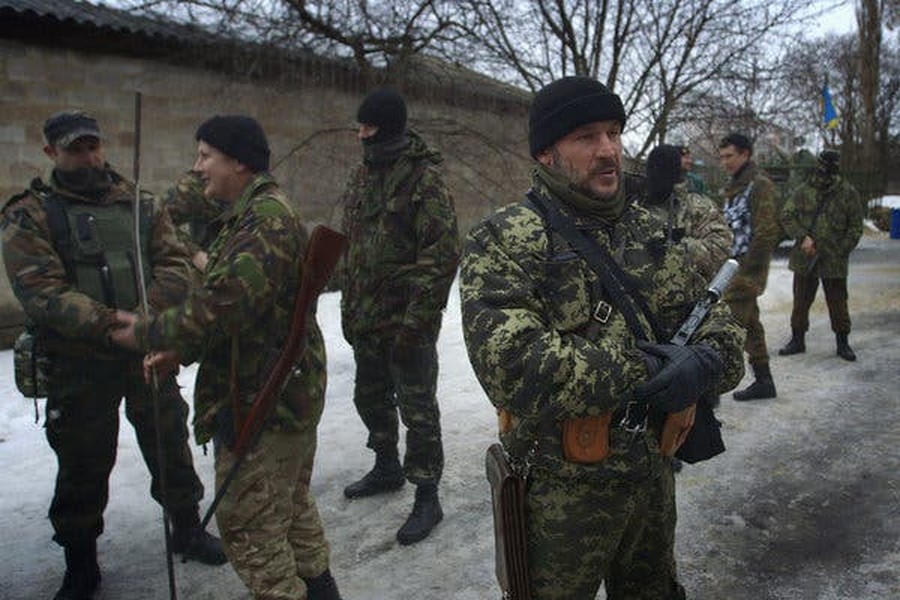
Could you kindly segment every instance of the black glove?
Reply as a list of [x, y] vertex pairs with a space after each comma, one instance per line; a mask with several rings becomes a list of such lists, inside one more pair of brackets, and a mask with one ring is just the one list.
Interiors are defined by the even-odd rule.
[[682, 346], [670, 344], [656, 344], [639, 341], [637, 347], [649, 355], [663, 359], [662, 369], [647, 381], [636, 386], [634, 394], [635, 399], [658, 407], [666, 413], [677, 412], [696, 402], [703, 393], [709, 389], [722, 373], [723, 363], [717, 352], [705, 344]]

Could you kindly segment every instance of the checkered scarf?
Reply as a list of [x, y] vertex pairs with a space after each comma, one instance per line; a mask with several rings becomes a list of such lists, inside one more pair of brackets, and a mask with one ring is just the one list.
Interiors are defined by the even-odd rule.
[[733, 234], [733, 240], [730, 252], [730, 257], [735, 258], [741, 256], [747, 252], [753, 235], [752, 219], [749, 200], [753, 189], [753, 181], [744, 190], [726, 201], [723, 212], [726, 220]]

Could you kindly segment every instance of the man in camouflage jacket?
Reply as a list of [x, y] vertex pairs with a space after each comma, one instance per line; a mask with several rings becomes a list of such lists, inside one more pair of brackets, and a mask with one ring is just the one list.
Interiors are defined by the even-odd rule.
[[[342, 201], [342, 228], [350, 241], [343, 269], [341, 310], [344, 335], [355, 351], [356, 371], [354, 403], [369, 432], [367, 446], [376, 452], [375, 466], [367, 475], [344, 490], [348, 498], [363, 497], [401, 488], [406, 478], [417, 486], [413, 510], [396, 535], [400, 544], [411, 544], [425, 538], [442, 517], [437, 488], [442, 473], [443, 461], [439, 408], [436, 397], [438, 367], [436, 345], [443, 311], [458, 263], [459, 245], [454, 205], [439, 170], [440, 154], [429, 148], [415, 132], [406, 129], [406, 105], [401, 95], [384, 87], [369, 94], [360, 105], [357, 116], [365, 160], [352, 173]], [[398, 410], [407, 430], [405, 455], [402, 468], [398, 457]]]
[[[214, 441], [217, 488], [221, 486], [237, 457], [233, 451], [237, 433], [289, 334], [295, 296], [301, 279], [300, 268], [308, 238], [304, 225], [274, 179], [268, 174], [269, 148], [264, 132], [254, 119], [242, 115], [210, 117], [197, 131], [198, 155], [194, 168], [201, 176], [206, 197], [221, 199], [227, 206], [220, 232], [211, 245], [202, 287], [192, 290], [185, 302], [148, 319], [135, 320], [133, 315], [119, 314], [122, 328], [113, 332], [113, 339], [122, 345], [165, 353], [151, 354], [148, 364], [165, 368], [176, 358], [186, 363], [200, 360], [195, 389], [195, 436], [199, 444]], [[337, 600], [340, 596], [329, 568], [329, 548], [309, 485], [317, 440], [316, 432], [324, 404], [326, 377], [325, 347], [314, 317], [308, 324], [306, 351], [298, 359], [276, 403], [275, 413], [233, 479], [218, 508], [217, 521], [229, 560], [255, 599]]]
[[765, 291], [771, 256], [780, 233], [776, 209], [774, 184], [758, 168], [752, 159], [753, 143], [748, 137], [740, 133], [730, 133], [722, 139], [719, 145], [720, 162], [732, 178], [723, 191], [725, 216], [734, 236], [730, 256], [738, 260], [740, 267], [724, 297], [735, 316], [747, 330], [745, 349], [756, 380], [747, 388], [734, 393], [734, 400], [743, 401], [776, 397], [777, 393], [770, 369], [764, 329], [760, 320], [757, 298]]
[[817, 167], [807, 182], [801, 185], [786, 202], [782, 210], [781, 221], [786, 233], [797, 241], [790, 255], [789, 267], [793, 274], [793, 308], [791, 316], [792, 337], [785, 347], [779, 350], [780, 356], [805, 352], [805, 334], [809, 327], [809, 309], [815, 298], [820, 278], [824, 290], [833, 332], [836, 336], [838, 357], [854, 362], [857, 357], [847, 342], [851, 324], [847, 303], [848, 296], [847, 281], [849, 254], [856, 247], [862, 234], [862, 206], [857, 192], [852, 185], [839, 175], [839, 154], [833, 150], [825, 150], [819, 155]]
[[[27, 191], [11, 200], [2, 211], [3, 254], [11, 285], [51, 360], [48, 387], [46, 434], [59, 462], [56, 487], [49, 514], [55, 533], [54, 540], [65, 548], [67, 571], [57, 599], [88, 598], [100, 583], [95, 540], [103, 532], [103, 514], [108, 498], [108, 478], [115, 462], [121, 398], [126, 398], [126, 417], [134, 426], [141, 451], [152, 476], [151, 495], [164, 506], [174, 523], [174, 551], [209, 564], [220, 564], [226, 561], [218, 540], [199, 528], [198, 503], [204, 491], [193, 467], [185, 421], [188, 413], [173, 374], [162, 379], [159, 392], [160, 422], [154, 420], [150, 389], [143, 381], [140, 356], [111, 346], [107, 338], [117, 308], [138, 309], [133, 236], [134, 186], [107, 165], [97, 120], [80, 111], [67, 111], [51, 116], [44, 125], [45, 152], [55, 164], [47, 183], [36, 178]], [[142, 223], [144, 227], [149, 306], [156, 312], [181, 300], [192, 281], [188, 258], [165, 211], [151, 209]], [[156, 441], [157, 427], [163, 438], [167, 490], [161, 490]], [[144, 197], [142, 212], [152, 207], [152, 199]]]
[[[529, 137], [531, 154], [539, 162], [533, 173], [532, 197], [499, 210], [469, 232], [464, 247], [460, 278], [463, 327], [468, 354], [477, 377], [501, 416], [501, 441], [515, 466], [528, 470], [526, 498], [528, 576], [534, 600], [593, 598], [604, 581], [608, 598], [684, 598], [684, 591], [677, 581], [674, 556], [675, 505], [673, 472], [657, 443], [665, 415], [681, 410], [710, 388], [721, 392], [734, 386], [743, 375], [743, 332], [724, 305], [716, 305], [687, 347], [665, 343], [704, 293], [705, 283], [689, 266], [685, 252], [678, 246], [659, 251], [648, 243], [662, 228], [659, 221], [638, 204], [626, 202], [621, 173], [621, 131], [626, 119], [620, 98], [590, 77], [566, 77], [548, 85], [536, 94], [531, 108]], [[639, 313], [641, 333], [627, 323], [621, 305], [602, 287], [598, 276], [567, 241], [541, 217], [538, 201], [566, 215], [589, 240], [605, 249], [622, 269], [652, 314]], [[610, 425], [602, 427], [596, 458], [583, 460], [571, 454], [566, 433], [571, 424], [602, 417]], [[624, 427], [625, 415], [645, 414], [632, 432]]]

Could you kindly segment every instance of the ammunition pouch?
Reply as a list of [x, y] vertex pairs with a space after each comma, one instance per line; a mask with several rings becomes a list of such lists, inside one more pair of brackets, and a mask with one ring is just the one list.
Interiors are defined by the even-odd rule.
[[14, 342], [14, 364], [15, 382], [18, 389], [26, 398], [47, 398], [48, 381], [51, 367], [51, 362], [46, 348], [37, 335], [27, 328]]
[[485, 459], [486, 475], [491, 488], [494, 523], [496, 576], [505, 600], [529, 600], [531, 595], [528, 575], [525, 496], [526, 492], [526, 479], [511, 467], [501, 444], [495, 443], [488, 448]]
[[609, 433], [612, 413], [605, 413], [601, 415], [567, 420], [563, 422], [562, 431], [562, 449], [564, 458], [570, 462], [585, 464], [597, 463], [602, 461], [609, 455]]
[[678, 412], [668, 414], [663, 425], [659, 441], [659, 445], [662, 455], [672, 458], [684, 443], [688, 436], [694, 424], [697, 407], [695, 403]]

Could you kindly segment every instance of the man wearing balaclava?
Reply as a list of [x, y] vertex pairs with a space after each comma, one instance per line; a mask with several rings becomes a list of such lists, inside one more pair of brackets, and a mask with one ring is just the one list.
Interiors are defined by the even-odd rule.
[[[594, 598], [603, 584], [608, 598], [684, 599], [674, 566], [675, 488], [670, 456], [660, 451], [660, 434], [667, 415], [682, 411], [710, 389], [718, 393], [733, 388], [743, 375], [743, 331], [723, 304], [715, 306], [686, 347], [667, 343], [694, 301], [704, 297], [705, 283], [693, 273], [683, 251], [673, 248], [652, 249], [647, 242], [659, 233], [660, 221], [639, 205], [626, 200], [622, 172], [622, 133], [626, 118], [621, 99], [600, 82], [586, 77], [563, 77], [537, 92], [530, 109], [529, 144], [534, 163], [531, 189], [524, 198], [491, 214], [466, 235], [460, 273], [462, 323], [468, 355], [475, 373], [498, 414], [499, 437], [512, 471], [527, 474], [524, 504], [528, 583], [532, 600]], [[633, 303], [609, 290], [603, 271], [620, 270]], [[608, 254], [607, 269], [594, 268], [585, 256]]]
[[[454, 204], [440, 172], [441, 154], [428, 147], [422, 138], [407, 127], [406, 101], [392, 88], [380, 88], [367, 95], [357, 111], [358, 137], [362, 145], [363, 162], [352, 171], [342, 202], [342, 229], [349, 239], [342, 280], [342, 321], [344, 336], [353, 347], [356, 366], [354, 404], [368, 431], [367, 446], [375, 452], [375, 465], [365, 476], [344, 488], [345, 497], [353, 499], [399, 490], [407, 480], [416, 486], [413, 509], [395, 537], [403, 546], [423, 540], [444, 517], [437, 493], [444, 461], [441, 437], [440, 416], [436, 394], [438, 366], [436, 343], [448, 294], [458, 264], [459, 244]], [[405, 454], [401, 463], [398, 452], [400, 419], [407, 429]]]
[[848, 342], [851, 322], [848, 310], [848, 292], [847, 283], [849, 254], [857, 245], [862, 234], [862, 207], [857, 190], [839, 174], [840, 155], [837, 151], [828, 149], [820, 153], [815, 170], [810, 175], [807, 182], [799, 187], [786, 202], [782, 210], [781, 222], [787, 234], [796, 241], [789, 260], [789, 268], [793, 273], [793, 308], [790, 320], [792, 335], [788, 343], [778, 351], [781, 356], [806, 352], [805, 335], [809, 327], [809, 310], [815, 298], [821, 280], [829, 313], [832, 331], [836, 334], [836, 354], [845, 360], [855, 362], [856, 356]]

